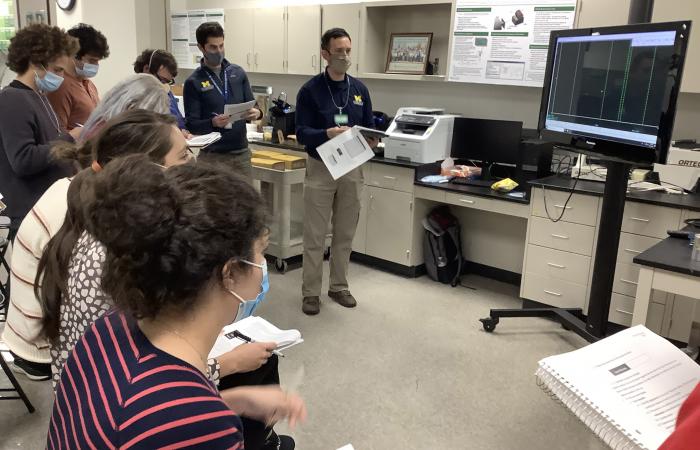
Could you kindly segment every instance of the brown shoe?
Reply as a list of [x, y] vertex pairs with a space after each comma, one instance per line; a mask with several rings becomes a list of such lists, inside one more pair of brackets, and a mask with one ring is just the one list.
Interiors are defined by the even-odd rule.
[[328, 291], [328, 296], [342, 306], [349, 308], [354, 308], [357, 304], [355, 299], [348, 290], [344, 290], [336, 292]]
[[320, 310], [320, 297], [316, 296], [303, 297], [302, 310], [305, 314], [310, 315], [315, 315], [319, 314]]

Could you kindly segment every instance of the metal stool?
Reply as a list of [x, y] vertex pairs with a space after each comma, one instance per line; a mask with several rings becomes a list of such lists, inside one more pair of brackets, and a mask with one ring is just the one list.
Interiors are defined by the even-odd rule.
[[[30, 413], [34, 413], [35, 409], [20, 385], [4, 357], [4, 353], [9, 353], [9, 349], [4, 345], [6, 344], [0, 342], [0, 366], [12, 385], [12, 388], [0, 388], [0, 400], [14, 400], [21, 399]], [[4, 395], [5, 392], [16, 392], [17, 395], [12, 395], [8, 396]]]
[[[0, 237], [0, 267], [4, 268], [7, 273], [7, 278], [4, 282], [0, 279], [0, 311], [3, 317], [2, 321], [6, 319], [7, 315], [7, 310], [9, 305], [10, 291], [10, 268], [5, 256], [9, 246], [10, 240], [14, 237], [8, 232], [8, 237]], [[4, 216], [0, 216], [0, 230], [9, 229], [10, 223], [9, 217]]]

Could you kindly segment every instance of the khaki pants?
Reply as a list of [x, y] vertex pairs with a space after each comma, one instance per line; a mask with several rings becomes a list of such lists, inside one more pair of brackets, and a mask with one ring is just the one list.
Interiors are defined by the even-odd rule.
[[333, 179], [322, 161], [308, 157], [304, 190], [303, 277], [302, 293], [304, 297], [321, 295], [324, 245], [329, 221], [332, 217], [332, 234], [329, 290], [336, 292], [349, 289], [347, 276], [352, 244], [359, 219], [361, 193], [363, 182], [361, 168], [356, 169], [337, 180]]
[[241, 152], [231, 153], [211, 153], [204, 151], [200, 152], [197, 161], [224, 168], [244, 177], [251, 185], [252, 182], [251, 151], [247, 148]]

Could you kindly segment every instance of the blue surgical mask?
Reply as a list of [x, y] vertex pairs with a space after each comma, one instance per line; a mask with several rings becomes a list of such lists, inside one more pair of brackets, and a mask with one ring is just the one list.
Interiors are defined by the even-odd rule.
[[264, 299], [266, 294], [269, 290], [269, 277], [267, 264], [266, 260], [263, 264], [258, 264], [245, 260], [240, 260], [240, 262], [259, 268], [262, 270], [263, 275], [261, 283], [261, 289], [255, 299], [250, 300], [246, 300], [232, 290], [227, 291], [239, 300], [240, 300], [240, 304], [238, 306], [238, 310], [234, 322], [236, 322], [252, 315], [259, 305]]
[[76, 74], [81, 77], [86, 78], [94, 78], [97, 74], [99, 69], [99, 65], [85, 62], [81, 68], [76, 65]]
[[217, 67], [221, 65], [224, 59], [224, 52], [204, 52], [204, 56], [208, 64], [212, 66]]
[[35, 70], [35, 82], [39, 90], [47, 93], [56, 91], [61, 85], [64, 80], [64, 78], [49, 71], [44, 68], [46, 72], [44, 78], [40, 78]]

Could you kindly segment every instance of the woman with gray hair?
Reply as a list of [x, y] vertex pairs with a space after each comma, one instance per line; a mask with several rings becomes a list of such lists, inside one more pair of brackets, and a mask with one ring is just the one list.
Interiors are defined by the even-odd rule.
[[162, 114], [168, 114], [170, 110], [170, 102], [167, 92], [159, 81], [148, 74], [134, 74], [124, 79], [107, 92], [103, 100], [92, 113], [84, 126], [79, 138], [82, 142], [86, 141], [96, 134], [104, 125], [108, 121], [122, 112], [134, 109], [142, 109]]
[[[68, 190], [72, 177], [57, 179], [34, 205], [18, 230], [17, 241], [20, 245], [14, 245], [11, 264], [13, 282], [16, 288], [12, 290], [7, 319], [8, 326], [3, 330], [3, 338], [15, 355], [13, 370], [33, 380], [48, 380], [51, 376], [49, 341], [38, 332], [43, 315], [41, 307], [32, 290], [38, 267], [39, 259], [49, 241], [63, 225], [67, 210]], [[94, 160], [90, 151], [82, 152], [76, 149], [90, 146], [84, 145], [90, 138], [98, 134], [107, 122], [121, 113], [131, 110], [144, 110], [161, 114], [169, 114], [169, 97], [158, 80], [147, 74], [138, 74], [127, 77], [108, 91], [101, 102], [89, 117], [78, 139], [78, 146], [57, 145], [51, 151], [55, 160], [71, 162], [77, 170], [90, 167]]]

